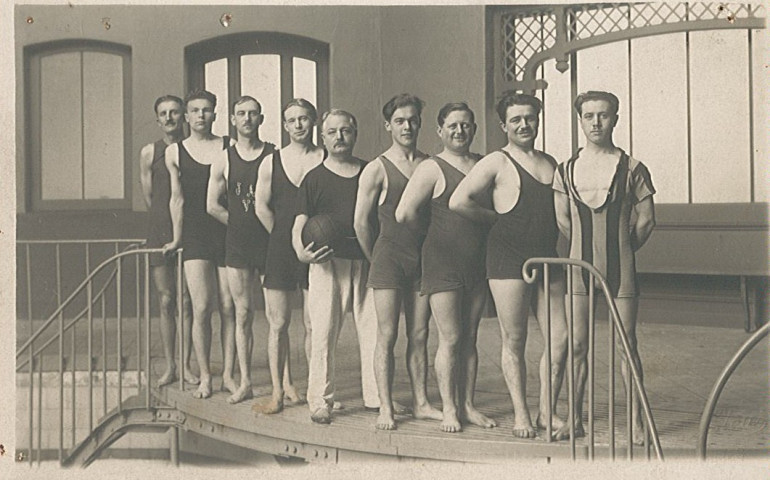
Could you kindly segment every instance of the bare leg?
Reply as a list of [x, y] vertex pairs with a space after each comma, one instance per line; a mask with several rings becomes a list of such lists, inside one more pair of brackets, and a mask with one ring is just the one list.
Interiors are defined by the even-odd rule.
[[290, 321], [291, 312], [289, 292], [279, 290], [265, 289], [266, 309], [269, 326], [268, 343], [268, 356], [272, 385], [272, 399], [268, 405], [254, 405], [253, 409], [259, 413], [273, 414], [279, 412], [283, 409], [284, 395], [283, 385], [287, 355], [286, 349], [288, 333], [287, 329]]
[[302, 397], [296, 389], [293, 383], [291, 372], [291, 362], [290, 337], [288, 331], [292, 316], [291, 305], [291, 297], [293, 292], [283, 292], [287, 298], [286, 303], [286, 312], [285, 317], [287, 320], [285, 326], [285, 335], [282, 336], [282, 341], [280, 349], [284, 358], [284, 366], [282, 380], [284, 395], [284, 400], [286, 404], [291, 405], [297, 404], [302, 401]]
[[461, 345], [462, 327], [461, 308], [462, 290], [457, 290], [436, 293], [429, 296], [430, 305], [435, 317], [439, 336], [439, 341], [435, 361], [435, 367], [439, 389], [442, 399], [443, 418], [440, 427], [442, 431], [452, 433], [461, 431], [461, 426], [458, 415], [456, 393], [456, 377], [458, 358]]
[[253, 313], [253, 297], [254, 271], [250, 269], [226, 267], [229, 289], [231, 293], [235, 308], [235, 342], [240, 372], [240, 385], [235, 389], [227, 400], [231, 404], [237, 403], [252, 397], [252, 385], [250, 377], [250, 365], [253, 340], [252, 329]]
[[200, 379], [192, 372], [191, 364], [192, 350], [192, 327], [193, 317], [192, 304], [188, 288], [185, 280], [183, 278], [183, 292], [182, 303], [183, 315], [182, 319], [184, 327], [184, 336], [183, 340], [185, 345], [184, 374], [184, 382], [196, 385], [200, 383]]
[[396, 428], [394, 417], [392, 398], [392, 387], [395, 363], [393, 350], [397, 339], [401, 300], [401, 291], [397, 289], [383, 289], [375, 288], [374, 293], [374, 303], [377, 316], [377, 336], [374, 357], [374, 370], [380, 402], [379, 415], [375, 424], [376, 429], [391, 430]]
[[[643, 383], [643, 373], [642, 366], [637, 347], [636, 326], [638, 307], [638, 298], [634, 297], [630, 298], [615, 298], [621, 321], [627, 334], [628, 339], [635, 365]], [[637, 445], [642, 445], [644, 441], [644, 434], [641, 413], [641, 403], [635, 388], [628, 377], [627, 366], [628, 359], [621, 345], [619, 334], [616, 336], [617, 347], [621, 363], [621, 373], [625, 388], [632, 388], [633, 396], [632, 422], [633, 426], [633, 443]]]
[[429, 330], [430, 306], [427, 297], [420, 295], [418, 291], [405, 294], [403, 300], [406, 324], [407, 342], [407, 368], [411, 381], [413, 400], [413, 418], [439, 420], [443, 418], [442, 413], [431, 405], [428, 400], [426, 384], [428, 361], [427, 343]]
[[221, 267], [217, 269], [218, 273], [219, 297], [219, 311], [221, 324], [220, 339], [222, 344], [223, 360], [222, 389], [234, 393], [238, 390], [238, 386], [234, 380], [234, 370], [236, 353], [235, 336], [235, 311], [232, 294], [230, 291], [226, 267]]
[[[545, 339], [547, 329], [546, 322], [546, 317], [549, 307], [551, 322], [551, 371], [550, 378], [552, 395], [551, 406], [551, 424], [555, 434], [565, 425], [563, 420], [556, 415], [556, 406], [563, 378], [564, 367], [567, 351], [567, 336], [564, 306], [565, 285], [562, 276], [553, 275], [550, 282], [550, 306], [546, 304], [544, 286], [539, 282], [537, 286], [537, 295], [532, 300], [533, 307], [542, 333]], [[547, 392], [548, 381], [547, 362], [547, 351], [544, 349], [540, 364], [540, 392], [539, 411], [536, 423], [538, 427], [546, 428], [547, 420], [548, 397]]]
[[174, 358], [176, 327], [175, 319], [176, 307], [176, 293], [174, 277], [174, 268], [168, 265], [159, 265], [152, 267], [152, 277], [158, 294], [160, 315], [160, 329], [162, 346], [166, 363], [166, 369], [164, 373], [157, 382], [157, 386], [160, 387], [167, 385], [177, 380], [175, 356]]
[[532, 287], [520, 279], [490, 279], [489, 284], [496, 306], [501, 332], [502, 342], [502, 353], [501, 364], [504, 377], [512, 400], [514, 411], [514, 420], [513, 435], [522, 438], [533, 438], [537, 435], [532, 424], [526, 400], [526, 374], [525, 351]]
[[[587, 367], [588, 341], [589, 297], [585, 295], [573, 295], [573, 314], [574, 318], [573, 333], [573, 351], [575, 372], [574, 376], [575, 382], [575, 400], [574, 411], [575, 433], [576, 437], [585, 437], [585, 431], [582, 423], [583, 401], [588, 372]], [[553, 435], [557, 439], [569, 439], [569, 421]], [[565, 306], [569, 312], [569, 296], [566, 296]], [[566, 371], [569, 367], [569, 358], [566, 358]], [[565, 323], [567, 330], [569, 327], [569, 317]]]
[[477, 373], [478, 357], [476, 343], [479, 324], [486, 302], [486, 295], [487, 287], [485, 282], [480, 282], [473, 291], [465, 291], [463, 301], [463, 316], [462, 325], [464, 329], [461, 339], [461, 359], [458, 365], [458, 404], [461, 410], [461, 417], [473, 424], [486, 428], [496, 427], [497, 423], [492, 419], [484, 415], [476, 409], [473, 403]]
[[200, 370], [200, 386], [192, 395], [196, 398], [207, 398], [211, 396], [211, 374], [209, 364], [209, 359], [211, 343], [211, 317], [216, 303], [216, 273], [214, 265], [210, 261], [197, 259], [185, 261], [186, 279], [192, 304], [193, 316], [192, 340]]

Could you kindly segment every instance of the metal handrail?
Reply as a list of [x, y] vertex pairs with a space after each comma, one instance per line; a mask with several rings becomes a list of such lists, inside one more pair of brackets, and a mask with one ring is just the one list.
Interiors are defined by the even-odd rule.
[[90, 284], [94, 276], [100, 272], [105, 267], [116, 260], [125, 256], [143, 253], [160, 253], [163, 251], [160, 247], [155, 249], [148, 249], [126, 250], [105, 260], [87, 275], [85, 279], [80, 283], [64, 302], [62, 302], [43, 324], [17, 351], [16, 356], [17, 360], [54, 321], [63, 311], [69, 304], [86, 286]]
[[770, 323], [767, 323], [754, 333], [738, 350], [724, 368], [713, 387], [708, 398], [700, 420], [697, 448], [697, 453], [700, 459], [705, 460], [707, 453], [707, 443], [709, 427], [713, 418], [716, 405], [725, 386], [731, 376], [743, 360], [754, 347], [770, 333]]
[[[646, 394], [643, 387], [640, 373], [636, 367], [637, 355], [631, 348], [616, 305], [611, 295], [608, 283], [599, 270], [591, 264], [582, 260], [567, 258], [535, 257], [527, 260], [522, 267], [522, 275], [525, 282], [532, 284], [537, 280], [538, 272], [534, 267], [539, 264], [544, 264], [544, 276], [548, 278], [548, 265], [564, 265], [577, 267], [587, 270], [594, 278], [598, 279], [610, 312], [612, 323], [610, 330], [610, 398], [609, 413], [611, 458], [614, 458], [614, 347], [614, 334], [616, 330], [627, 359], [627, 367], [638, 394], [646, 422], [645, 426], [648, 430], [657, 458], [663, 461], [663, 455], [658, 434]], [[572, 324], [573, 320], [572, 303], [572, 268], [567, 268], [567, 294], [570, 299], [568, 306], [568, 331], [569, 367], [568, 378], [570, 398], [570, 420], [574, 413], [572, 394], [574, 386], [574, 377], [572, 346]], [[632, 459], [633, 445], [630, 415], [633, 399], [630, 387], [627, 391], [628, 447], [628, 459]], [[589, 287], [589, 295], [591, 303], [589, 307], [589, 353], [593, 356], [593, 281], [591, 281]], [[593, 458], [593, 409], [589, 406], [589, 457]], [[573, 459], [575, 458], [575, 440], [574, 421], [570, 421], [570, 440]], [[593, 380], [593, 361], [588, 361], [589, 377]], [[550, 334], [546, 339], [548, 351], [547, 357], [550, 357]], [[645, 433], [645, 445], [649, 447], [647, 435]], [[548, 309], [548, 324], [550, 324], [550, 307]], [[589, 399], [593, 398], [593, 391], [589, 390]], [[548, 416], [550, 428], [550, 412], [546, 412]], [[546, 284], [545, 292], [550, 291]], [[551, 398], [548, 401], [550, 411]], [[588, 384], [591, 389], [593, 381]], [[547, 372], [550, 380], [551, 373]], [[546, 300], [550, 296], [546, 293]]]
[[[91, 302], [91, 306], [95, 305], [97, 301], [104, 299], [104, 295], [108, 287], [112, 285], [118, 271], [117, 266], [105, 281], [103, 286], [99, 292], [94, 296]], [[66, 305], [61, 305], [54, 313], [50, 315], [46, 323], [36, 332], [30, 337], [29, 341], [32, 342], [42, 334], [49, 322], [53, 322], [58, 315], [62, 312]], [[85, 306], [79, 314], [75, 315], [71, 321], [63, 327], [61, 334], [65, 333], [85, 316], [89, 310], [89, 306]], [[43, 345], [33, 352], [33, 356], [37, 356], [56, 340], [58, 340], [58, 335], [54, 335], [46, 341]], [[19, 371], [28, 364], [29, 359], [18, 361], [18, 358], [21, 353], [17, 353], [17, 364], [16, 371]], [[140, 243], [132, 243], [122, 250], [126, 252], [138, 249], [141, 245]], [[77, 296], [77, 289], [71, 296]], [[77, 243], [74, 241], [69, 241], [69, 243]], [[95, 243], [90, 240], [89, 243]]]

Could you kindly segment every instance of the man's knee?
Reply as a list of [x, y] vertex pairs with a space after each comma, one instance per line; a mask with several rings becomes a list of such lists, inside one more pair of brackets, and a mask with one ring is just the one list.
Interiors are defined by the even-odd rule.
[[168, 290], [162, 290], [158, 292], [159, 294], [159, 301], [160, 307], [162, 312], [170, 313], [174, 311], [176, 306], [176, 297], [172, 291]]

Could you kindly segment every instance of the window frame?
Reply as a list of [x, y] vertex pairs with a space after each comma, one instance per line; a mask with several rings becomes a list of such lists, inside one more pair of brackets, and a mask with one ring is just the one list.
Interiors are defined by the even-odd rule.
[[[25, 126], [26, 162], [27, 166], [26, 183], [29, 187], [25, 201], [29, 211], [94, 210], [130, 210], [132, 205], [132, 158], [131, 47], [123, 44], [87, 39], [70, 39], [29, 45], [24, 48], [24, 72], [26, 125]], [[71, 52], [94, 52], [115, 55], [121, 57], [123, 69], [123, 162], [124, 195], [122, 199], [75, 199], [47, 200], [42, 198], [41, 107], [41, 59], [48, 56]]]
[[[205, 65], [209, 62], [223, 58], [227, 58], [228, 84], [228, 91], [233, 101], [238, 96], [240, 84], [240, 57], [246, 55], [274, 54], [280, 56], [280, 82], [281, 98], [280, 104], [284, 105], [293, 98], [293, 65], [292, 58], [297, 57], [316, 62], [316, 109], [320, 115], [329, 108], [329, 66], [330, 48], [328, 43], [307, 37], [279, 32], [255, 31], [230, 34], [209, 39], [186, 46], [184, 51], [185, 69], [185, 92], [201, 88], [205, 85]], [[288, 134], [282, 129], [281, 139], [283, 146], [289, 142]], [[229, 124], [229, 135], [234, 138], [236, 133], [233, 126]], [[232, 115], [232, 105], [227, 105], [227, 116]], [[320, 139], [320, 125], [316, 125], [317, 133]]]

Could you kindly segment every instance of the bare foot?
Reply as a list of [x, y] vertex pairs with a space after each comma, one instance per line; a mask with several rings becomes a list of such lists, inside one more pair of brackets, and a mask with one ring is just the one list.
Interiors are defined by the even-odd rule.
[[227, 400], [229, 404], [235, 404], [248, 399], [253, 398], [252, 386], [249, 384], [239, 387]]
[[[566, 425], [564, 420], [554, 414], [551, 421], [552, 431], [552, 439], [557, 440], [561, 440], [564, 438], [559, 438], [559, 434], [561, 431], [563, 436], [564, 425]], [[547, 430], [546, 419], [545, 415], [541, 412], [536, 419], [536, 426], [540, 429]], [[569, 435], [567, 428], [567, 439]]]
[[422, 405], [415, 405], [413, 411], [413, 417], [417, 419], [442, 420], [444, 415], [437, 409], [432, 406], [428, 403]]
[[232, 394], [234, 394], [238, 389], [239, 388], [237, 383], [230, 377], [223, 377], [223, 380], [221, 390], [224, 391], [228, 391]]
[[285, 404], [290, 405], [295, 405], [300, 403], [304, 400], [293, 385], [284, 385], [284, 392], [283, 397]]
[[283, 399], [278, 399], [273, 398], [267, 403], [255, 403], [252, 407], [252, 411], [258, 414], [275, 414], [281, 412], [283, 409]]
[[643, 427], [640, 423], [639, 425], [634, 425], [633, 436], [633, 444], [639, 446], [644, 445], [644, 440], [645, 436], [644, 434]]
[[157, 383], [157, 387], [162, 387], [166, 385], [170, 384], [177, 380], [177, 376], [176, 375], [175, 370], [171, 369], [165, 372], [162, 377], [158, 379]]
[[376, 429], [383, 430], [395, 430], [396, 428], [395, 422], [393, 416], [394, 415], [390, 412], [381, 407], [380, 412], [375, 425]]
[[444, 413], [442, 417], [442, 421], [440, 425], [440, 430], [444, 432], [451, 433], [456, 433], [462, 431], [462, 428], [459, 420], [456, 414], [450, 414]]
[[[553, 433], [553, 440], [565, 440], [570, 438], [570, 431], [568, 423], [564, 423], [557, 431]], [[575, 424], [575, 437], [580, 438], [585, 436], [585, 432], [582, 423]]]
[[486, 428], [496, 427], [497, 423], [492, 419], [484, 415], [473, 407], [466, 407], [464, 413], [463, 418], [472, 424]]
[[331, 416], [331, 412], [326, 408], [323, 407], [316, 410], [311, 416], [312, 422], [322, 424], [330, 424], [332, 420]]
[[186, 367], [184, 375], [184, 381], [189, 384], [193, 385], [197, 385], [200, 383], [200, 379], [195, 375], [192, 372], [189, 367]]
[[332, 409], [335, 410], [342, 410], [345, 408], [343, 404], [342, 403], [338, 401], [335, 401], [334, 400]]
[[518, 417], [514, 419], [514, 425], [512, 433], [514, 437], [521, 438], [536, 438], [536, 432], [532, 425], [528, 414], [523, 415], [524, 418], [518, 418]]
[[394, 414], [399, 415], [407, 415], [412, 413], [412, 409], [395, 401], [393, 401], [393, 410]]
[[210, 378], [208, 381], [202, 380], [197, 390], [193, 392], [193, 398], [200, 399], [205, 399], [210, 397], [212, 393], [211, 384]]

